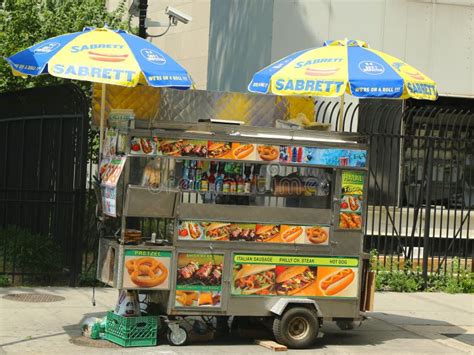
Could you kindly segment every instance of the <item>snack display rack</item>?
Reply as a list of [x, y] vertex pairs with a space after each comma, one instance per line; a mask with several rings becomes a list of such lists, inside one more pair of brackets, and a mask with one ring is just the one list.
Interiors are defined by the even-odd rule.
[[186, 330], [180, 326], [180, 316], [215, 316], [258, 317], [273, 330], [277, 341], [291, 347], [306, 347], [315, 340], [320, 325], [325, 321], [336, 321], [347, 328], [354, 321], [363, 319], [365, 311], [370, 309], [373, 295], [367, 255], [362, 251], [367, 185], [367, 149], [361, 136], [336, 133], [216, 124], [207, 122], [183, 123], [162, 121], [141, 129], [120, 128], [105, 137], [113, 137], [104, 146], [109, 156], [101, 163], [102, 203], [105, 215], [120, 219], [120, 233], [101, 238], [99, 249], [98, 279], [118, 289], [135, 290], [148, 294], [157, 305], [169, 328], [169, 340], [177, 346], [188, 340]]

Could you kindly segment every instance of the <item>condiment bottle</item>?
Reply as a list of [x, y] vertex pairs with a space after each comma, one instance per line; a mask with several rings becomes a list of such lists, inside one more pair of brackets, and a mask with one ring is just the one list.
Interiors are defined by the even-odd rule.
[[223, 182], [223, 187], [222, 192], [225, 193], [229, 193], [230, 191], [230, 179], [228, 175], [225, 175]]
[[204, 172], [201, 177], [199, 189], [201, 191], [208, 191], [209, 189], [209, 182], [208, 177], [206, 172]]
[[232, 193], [236, 193], [237, 191], [237, 185], [235, 180], [230, 174], [229, 176], [229, 187], [230, 185], [229, 192]]
[[249, 165], [245, 170], [245, 176], [244, 189], [244, 193], [251, 193], [252, 187], [251, 171], [251, 167]]
[[240, 174], [239, 173], [236, 177], [236, 192], [239, 193], [243, 193], [244, 191], [244, 180]]

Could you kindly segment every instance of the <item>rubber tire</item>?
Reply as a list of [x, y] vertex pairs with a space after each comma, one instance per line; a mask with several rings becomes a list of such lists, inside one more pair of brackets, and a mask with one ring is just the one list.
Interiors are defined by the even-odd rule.
[[183, 331], [186, 335], [184, 342], [180, 343], [174, 343], [173, 339], [171, 335], [172, 332], [171, 329], [168, 329], [167, 334], [167, 339], [169, 344], [175, 346], [181, 346], [186, 345], [189, 339], [188, 333], [187, 332], [184, 328], [180, 326], [179, 328]]
[[[285, 345], [290, 348], [297, 349], [302, 349], [307, 348], [313, 345], [317, 339], [319, 331], [319, 321], [315, 312], [305, 307], [292, 307], [285, 311], [282, 316], [276, 316], [273, 322], [273, 333], [275, 338], [278, 343]], [[289, 324], [294, 317], [300, 317], [306, 320], [308, 324], [308, 333], [304, 338], [298, 339], [294, 339], [289, 332]]]

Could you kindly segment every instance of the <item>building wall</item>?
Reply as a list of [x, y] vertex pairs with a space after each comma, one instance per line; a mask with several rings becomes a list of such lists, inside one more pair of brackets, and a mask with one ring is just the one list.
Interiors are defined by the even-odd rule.
[[420, 70], [437, 82], [441, 94], [474, 97], [474, 1], [468, 0], [360, 0], [356, 1], [342, 0], [299, 0], [293, 1], [275, 0], [273, 12], [273, 29], [271, 62], [300, 49], [321, 46], [325, 39], [353, 38], [368, 41], [371, 47], [386, 52], [407, 62]]
[[271, 60], [273, 0], [212, 0], [211, 5], [211, 17], [208, 74], [208, 90], [235, 91], [245, 92], [253, 74], [263, 67], [269, 65]]
[[[199, 87], [214, 90], [228, 90], [245, 92], [253, 73], [288, 54], [300, 49], [320, 46], [325, 39], [354, 38], [365, 40], [374, 48], [384, 51], [410, 63], [435, 80], [442, 95], [474, 97], [474, 0], [272, 0], [149, 0], [148, 16], [155, 20], [168, 22], [163, 10], [169, 5], [177, 8], [194, 17], [189, 25], [179, 24], [161, 38], [151, 40], [189, 70]], [[119, 0], [108, 0], [109, 9], [114, 9]], [[149, 33], [159, 33], [164, 29], [150, 28]]]
[[[210, 8], [211, 0], [148, 0], [147, 17], [154, 21], [159, 21], [166, 25], [168, 24], [168, 18], [164, 13], [166, 6], [171, 6], [183, 12], [192, 17], [192, 21], [187, 24], [178, 23], [178, 25], [171, 27], [167, 34], [158, 38], [150, 38], [148, 39], [169, 55], [189, 71], [198, 89], [205, 89], [207, 86], [207, 75], [209, 44], [209, 30]], [[151, 27], [147, 31], [150, 35], [161, 34], [166, 28]], [[106, 7], [110, 10], [115, 9], [120, 0], [109, 0]], [[132, 26], [138, 26], [138, 19], [133, 17]], [[128, 7], [132, 2], [132, 0], [127, 0]]]

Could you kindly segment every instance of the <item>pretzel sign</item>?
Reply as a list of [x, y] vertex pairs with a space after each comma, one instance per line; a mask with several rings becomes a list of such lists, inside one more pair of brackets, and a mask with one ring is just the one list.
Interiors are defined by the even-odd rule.
[[157, 286], [161, 284], [167, 279], [168, 275], [168, 271], [166, 267], [163, 263], [159, 261], [154, 258], [148, 257], [141, 257], [143, 258], [131, 259], [127, 260], [125, 264], [126, 267], [131, 280], [133, 283], [140, 287], [153, 287]]

